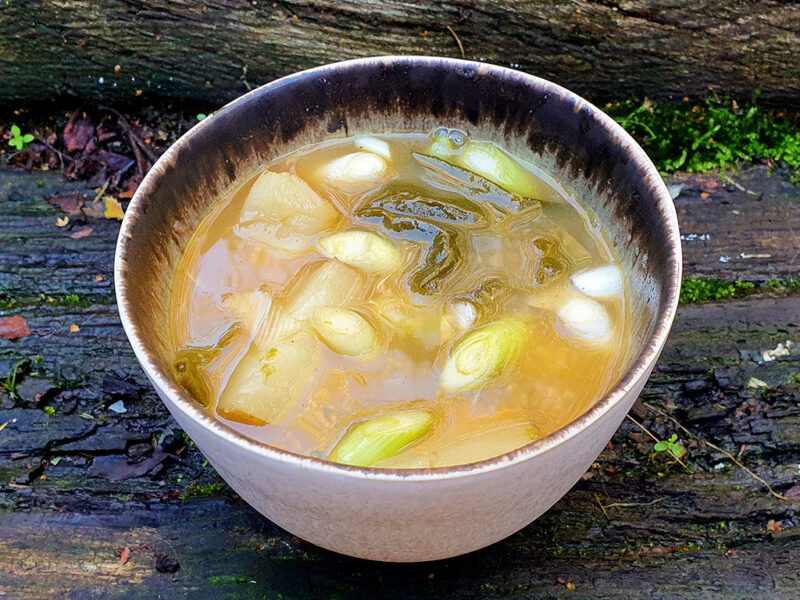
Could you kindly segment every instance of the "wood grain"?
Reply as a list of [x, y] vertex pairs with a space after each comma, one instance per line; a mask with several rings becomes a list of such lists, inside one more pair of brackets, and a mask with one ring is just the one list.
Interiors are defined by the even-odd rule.
[[[34, 334], [14, 342], [0, 340], [0, 375], [22, 358], [43, 357], [32, 373], [20, 377], [17, 402], [0, 392], [0, 397], [0, 469], [0, 597], [13, 599], [185, 597], [200, 598], [566, 598], [792, 598], [800, 595], [796, 558], [800, 552], [799, 502], [780, 500], [719, 452], [691, 438], [649, 405], [670, 415], [695, 435], [731, 452], [781, 494], [800, 484], [800, 385], [790, 382], [800, 371], [800, 294], [763, 294], [724, 303], [682, 306], [665, 351], [632, 414], [660, 439], [677, 433], [687, 449], [691, 475], [652, 452], [652, 440], [626, 420], [598, 461], [570, 493], [534, 524], [493, 547], [459, 558], [428, 564], [383, 566], [322, 551], [286, 533], [255, 513], [224, 485], [191, 442], [183, 438], [139, 368], [119, 324], [111, 284], [111, 259], [118, 223], [91, 219], [92, 235], [76, 241], [54, 224], [59, 212], [42, 198], [74, 187], [53, 173], [0, 172], [0, 299], [20, 302], [0, 313], [24, 315]], [[760, 201], [746, 192], [726, 191], [722, 179], [677, 177], [686, 186], [677, 201], [684, 233], [708, 233], [710, 245], [702, 250], [685, 241], [688, 274], [758, 280], [790, 273], [797, 248], [788, 233], [796, 228], [798, 190], [756, 166], [733, 179], [747, 189], [764, 191]], [[786, 243], [770, 245], [771, 258], [720, 264], [717, 255], [759, 247], [754, 231], [773, 231]], [[181, 565], [176, 573], [159, 572], [155, 565], [162, 554]], [[765, 361], [765, 353], [790, 340], [790, 354]], [[71, 292], [89, 301], [66, 306], [60, 299]], [[127, 412], [118, 415], [108, 407], [121, 399]], [[111, 480], [108, 469], [136, 476]], [[131, 558], [123, 564], [119, 555], [127, 546]], [[132, 471], [149, 459], [145, 475]], [[769, 387], [749, 387], [753, 377]]]
[[253, 87], [297, 70], [344, 59], [384, 54], [412, 54], [462, 56], [455, 36], [462, 42], [465, 57], [517, 68], [553, 80], [599, 102], [629, 97], [704, 96], [711, 88], [744, 98], [761, 89], [765, 100], [793, 107], [800, 87], [800, 63], [795, 52], [800, 42], [799, 3], [770, 0], [751, 2], [644, 0], [589, 0], [526, 2], [518, 0], [466, 0], [427, 2], [353, 0], [331, 1], [205, 0], [190, 2], [123, 0], [37, 0], [33, 2], [11, 1], [0, 5], [0, 102], [23, 105], [65, 95], [120, 105], [159, 98], [214, 104], [224, 103]]

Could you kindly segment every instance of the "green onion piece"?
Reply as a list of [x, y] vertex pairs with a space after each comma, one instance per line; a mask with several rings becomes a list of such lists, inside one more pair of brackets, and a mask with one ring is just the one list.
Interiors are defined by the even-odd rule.
[[321, 307], [314, 310], [312, 321], [314, 327], [324, 343], [334, 351], [340, 354], [351, 356], [365, 357], [375, 354], [379, 346], [377, 333], [373, 327], [366, 319], [356, 312], [351, 310], [332, 307]]
[[337, 259], [344, 263], [360, 268], [368, 272], [377, 273], [390, 273], [399, 267], [402, 262], [402, 256], [398, 249], [393, 244], [377, 234], [368, 231], [358, 230], [350, 230], [328, 236], [319, 241], [319, 249], [324, 256]]
[[375, 463], [397, 455], [408, 446], [418, 441], [430, 430], [434, 423], [434, 414], [424, 410], [409, 410], [389, 415], [373, 418], [352, 426], [330, 454], [328, 459], [334, 462], [356, 466], [369, 466]]
[[440, 384], [446, 391], [452, 391], [476, 388], [497, 376], [512, 362], [516, 359], [528, 333], [527, 326], [520, 320], [509, 316], [486, 325], [463, 336], [452, 349], [441, 374]]
[[484, 177], [509, 192], [518, 194], [525, 197], [537, 197], [537, 191], [536, 184], [529, 172], [501, 149], [493, 144], [486, 142], [473, 142], [466, 147], [460, 157], [460, 162], [463, 167]]

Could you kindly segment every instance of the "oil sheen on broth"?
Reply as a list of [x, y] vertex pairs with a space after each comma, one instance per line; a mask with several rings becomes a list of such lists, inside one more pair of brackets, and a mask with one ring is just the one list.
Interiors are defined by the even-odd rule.
[[488, 142], [470, 139], [463, 131], [440, 128], [429, 134], [376, 135], [332, 140], [297, 150], [254, 173], [214, 206], [190, 240], [175, 274], [171, 302], [175, 376], [188, 393], [211, 413], [248, 436], [291, 451], [353, 465], [390, 468], [428, 468], [475, 462], [511, 451], [560, 428], [588, 409], [620, 376], [628, 323], [626, 282], [602, 230], [583, 207], [546, 174]]

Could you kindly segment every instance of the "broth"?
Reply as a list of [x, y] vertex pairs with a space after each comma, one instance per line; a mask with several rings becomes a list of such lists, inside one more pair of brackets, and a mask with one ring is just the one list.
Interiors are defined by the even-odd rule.
[[391, 468], [428, 468], [475, 462], [503, 454], [559, 429], [587, 410], [621, 377], [628, 326], [626, 280], [599, 224], [552, 177], [488, 142], [470, 139], [464, 132], [440, 128], [429, 134], [391, 134], [331, 140], [297, 150], [253, 173], [214, 206], [189, 241], [174, 276], [170, 330], [175, 350], [174, 367], [179, 384], [212, 414], [249, 437], [295, 452], [354, 465]]

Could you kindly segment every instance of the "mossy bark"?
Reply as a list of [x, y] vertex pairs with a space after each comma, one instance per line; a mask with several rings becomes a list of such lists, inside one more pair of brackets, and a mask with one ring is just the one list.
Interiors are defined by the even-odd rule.
[[678, 2], [659, 0], [536, 2], [474, 0], [419, 3], [315, 0], [288, 2], [226, 0], [189, 2], [104, 0], [98, 3], [81, 0], [11, 0], [0, 5], [0, 102], [16, 108], [67, 93], [88, 100], [119, 103], [159, 98], [218, 104], [244, 93], [249, 88], [297, 70], [339, 60], [373, 55], [402, 54], [461, 56], [457, 36], [466, 57], [513, 67], [557, 81], [597, 101], [630, 97], [701, 96], [713, 89], [743, 97], [760, 88], [766, 100], [788, 105], [795, 103], [800, 86], [800, 65], [795, 54], [800, 42], [800, 26], [795, 2]]

